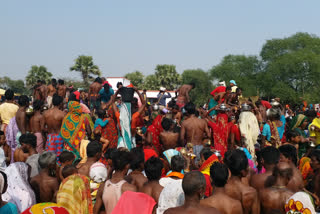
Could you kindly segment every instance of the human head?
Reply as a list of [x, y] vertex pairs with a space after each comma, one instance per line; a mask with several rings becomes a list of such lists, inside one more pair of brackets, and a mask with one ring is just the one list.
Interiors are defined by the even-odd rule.
[[33, 110], [36, 111], [40, 111], [43, 106], [43, 104], [44, 104], [42, 100], [35, 100], [33, 103]]
[[226, 86], [226, 85], [225, 81], [221, 80], [220, 80], [218, 84], [220, 86]]
[[230, 80], [230, 85], [231, 87], [236, 86], [236, 84], [235, 80]]
[[184, 107], [184, 108], [188, 115], [190, 115], [195, 114], [196, 110], [196, 106], [191, 102], [187, 103]]
[[267, 117], [271, 120], [280, 120], [281, 114], [281, 110], [279, 108], [275, 108], [273, 107], [269, 109], [268, 109], [267, 113]]
[[239, 86], [236, 90], [236, 94], [239, 96], [242, 95], [242, 90]]
[[13, 90], [9, 89], [8, 88], [5, 92], [5, 99], [8, 101], [12, 101], [14, 97], [14, 93]]
[[58, 85], [57, 84], [57, 80], [54, 78], [51, 79], [51, 84], [54, 86]]
[[106, 160], [111, 167], [112, 163], [112, 157], [115, 151], [116, 153], [117, 149], [115, 148], [108, 148], [104, 155]]
[[7, 189], [8, 184], [7, 181], [7, 176], [5, 172], [1, 171], [0, 172], [0, 197], [1, 195], [1, 194], [5, 193]]
[[229, 94], [233, 91], [232, 90], [230, 86], [227, 86], [226, 89], [226, 93]]
[[266, 181], [265, 182], [265, 187], [267, 188], [272, 186], [276, 184], [277, 179], [280, 178], [283, 180], [285, 186], [286, 185], [287, 185], [292, 177], [293, 175], [293, 170], [288, 163], [284, 162], [279, 162], [273, 170], [272, 175], [268, 177]]
[[228, 167], [224, 164], [217, 162], [215, 162], [210, 168], [210, 175], [212, 182], [212, 186], [219, 187], [224, 187], [228, 180], [229, 176], [229, 174]]
[[171, 128], [173, 124], [173, 121], [171, 119], [167, 118], [163, 118], [162, 123], [161, 121], [161, 125], [165, 131], [169, 131]]
[[279, 150], [274, 147], [270, 146], [263, 148], [261, 151], [262, 162], [264, 166], [269, 165], [274, 165], [278, 163], [280, 159], [280, 154]]
[[106, 93], [108, 93], [110, 89], [110, 87], [108, 83], [105, 83], [103, 87], [104, 87], [105, 94]]
[[152, 156], [154, 157], [149, 158], [146, 162], [144, 167], [146, 175], [149, 181], [156, 181], [160, 179], [162, 174], [163, 164], [163, 163], [159, 158]]
[[317, 171], [320, 170], [320, 150], [318, 149], [314, 150], [310, 155], [310, 159], [311, 159], [310, 163], [311, 167], [313, 170], [313, 171]]
[[66, 165], [72, 164], [75, 158], [74, 154], [71, 152], [67, 151], [63, 151], [59, 156], [59, 161], [63, 164], [68, 164]]
[[131, 160], [130, 155], [131, 154], [127, 151], [120, 151], [118, 150], [114, 152], [112, 156], [112, 163], [115, 171], [122, 171], [126, 174], [128, 170], [130, 165], [129, 165]]
[[42, 85], [43, 81], [42, 83], [42, 80], [37, 80], [37, 85]]
[[77, 168], [73, 165], [68, 165], [64, 166], [61, 172], [62, 175], [64, 179], [74, 174], [77, 174], [78, 172]]
[[97, 111], [98, 118], [102, 119], [105, 118], [106, 112], [106, 111], [100, 108], [97, 110]]
[[244, 177], [247, 175], [248, 165], [248, 160], [244, 152], [238, 149], [234, 149], [236, 150], [230, 150], [226, 152], [224, 158], [224, 162], [228, 167], [233, 177], [234, 176]]
[[6, 141], [6, 139], [5, 135], [3, 131], [0, 131], [0, 145], [5, 145]]
[[290, 130], [292, 131], [288, 131], [286, 137], [286, 138], [290, 143], [297, 144], [299, 143], [301, 138], [301, 134], [298, 132], [294, 130]]
[[25, 95], [21, 95], [18, 100], [18, 103], [20, 107], [28, 107], [29, 105], [29, 98]]
[[214, 154], [211, 150], [210, 148], [206, 147], [204, 147], [200, 152], [200, 164], [204, 164], [202, 163], [207, 160], [210, 156]]
[[131, 152], [131, 157], [132, 159], [130, 163], [130, 168], [133, 170], [140, 170], [142, 171], [144, 167], [144, 153], [141, 147], [138, 147], [131, 149], [130, 154]]
[[122, 82], [118, 82], [116, 86], [118, 89], [122, 87], [123, 87], [123, 86]]
[[101, 162], [97, 162], [92, 165], [91, 165], [89, 174], [90, 178], [91, 179], [96, 183], [101, 183], [105, 181], [107, 179], [108, 173], [106, 166], [102, 163]]
[[100, 143], [96, 141], [93, 141], [88, 144], [86, 149], [87, 155], [88, 158], [92, 158], [94, 157], [98, 160], [100, 159], [102, 151], [102, 147], [101, 143]]
[[185, 163], [185, 159], [179, 155], [176, 155], [172, 157], [171, 160], [171, 170], [174, 172], [182, 172], [180, 171], [184, 170]]
[[283, 145], [278, 148], [280, 152], [280, 162], [286, 162], [290, 163], [291, 161], [296, 167], [298, 163], [297, 150], [293, 145], [287, 144], [285, 145]]
[[56, 175], [55, 170], [56, 172], [56, 154], [52, 152], [46, 151], [39, 156], [39, 157], [38, 161], [39, 165], [42, 170], [47, 169], [48, 169], [49, 173], [50, 176], [54, 177]]
[[102, 79], [99, 77], [97, 77], [94, 82], [96, 82], [102, 84]]
[[197, 195], [198, 195], [199, 199], [202, 197], [205, 191], [206, 185], [206, 181], [204, 176], [201, 172], [197, 171], [192, 171], [190, 172], [185, 174], [185, 175], [182, 182], [182, 188], [186, 197], [191, 197]]
[[196, 86], [195, 82], [191, 82], [190, 85], [192, 86], [193, 90]]
[[64, 80], [60, 79], [58, 81], [59, 86], [60, 85], [64, 85]]
[[30, 133], [26, 133], [28, 134], [22, 134], [19, 139], [19, 141], [21, 145], [21, 149], [24, 153], [28, 153], [29, 151], [33, 149], [35, 150], [37, 145], [37, 139], [35, 135]]
[[57, 107], [61, 105], [63, 101], [63, 98], [57, 94], [54, 94], [52, 100], [53, 105]]

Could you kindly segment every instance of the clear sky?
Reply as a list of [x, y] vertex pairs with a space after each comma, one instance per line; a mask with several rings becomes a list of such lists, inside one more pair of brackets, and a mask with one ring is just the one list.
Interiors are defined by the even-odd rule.
[[219, 63], [223, 56], [230, 54], [241, 54], [254, 55], [258, 54], [267, 39], [287, 37], [297, 32], [307, 32], [320, 36], [320, 0], [298, 0], [163, 0], [159, 1], [151, 0], [8, 0], [1, 0], [0, 8], [0, 76], [8, 76], [15, 79], [24, 79], [31, 65], [44, 65], [56, 77], [81, 78], [78, 73], [69, 71], [69, 67], [73, 64], [75, 58], [82, 54], [93, 56], [94, 61], [100, 68], [104, 76], [122, 76], [127, 73], [138, 70], [146, 75], [154, 72], [156, 64], [173, 64], [177, 66], [177, 71], [181, 73], [186, 69], [200, 68], [207, 70]]

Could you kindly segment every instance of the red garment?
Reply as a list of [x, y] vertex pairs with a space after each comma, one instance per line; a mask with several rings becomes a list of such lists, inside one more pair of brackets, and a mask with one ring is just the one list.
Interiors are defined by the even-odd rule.
[[161, 115], [158, 115], [153, 121], [152, 123], [153, 124], [148, 127], [147, 132], [152, 134], [152, 144], [156, 151], [159, 155], [162, 153], [162, 148], [159, 140], [159, 136], [163, 129], [161, 125], [162, 117]]
[[224, 153], [227, 151], [228, 139], [229, 135], [228, 118], [227, 114], [223, 113], [219, 113], [217, 116], [216, 123], [209, 121], [208, 124], [212, 129], [213, 130], [214, 144], [214, 148], [219, 151], [222, 156], [223, 157], [224, 157]]
[[270, 109], [272, 107], [270, 103], [268, 101], [262, 100], [261, 99], [261, 104], [268, 109]]
[[214, 96], [219, 93], [224, 92], [226, 91], [226, 87], [224, 86], [219, 86], [215, 88], [210, 94], [213, 96]]
[[229, 136], [232, 132], [233, 133], [235, 137], [235, 141], [240, 142], [241, 138], [241, 135], [240, 130], [237, 124], [233, 124], [231, 121], [229, 124]]
[[101, 126], [98, 126], [97, 129], [99, 129], [101, 132], [101, 137], [102, 137], [108, 140], [109, 142], [108, 148], [117, 148], [118, 142], [118, 132], [116, 124], [113, 118], [113, 113], [112, 109], [108, 109], [107, 111], [109, 116], [109, 121], [107, 125], [105, 127], [101, 128]]
[[212, 192], [213, 188], [212, 188], [210, 175], [204, 174], [204, 175], [206, 182], [206, 186], [205, 195], [206, 197], [210, 197], [212, 194]]
[[145, 148], [144, 151], [145, 163], [149, 158], [154, 157], [158, 157], [158, 155], [154, 149]]

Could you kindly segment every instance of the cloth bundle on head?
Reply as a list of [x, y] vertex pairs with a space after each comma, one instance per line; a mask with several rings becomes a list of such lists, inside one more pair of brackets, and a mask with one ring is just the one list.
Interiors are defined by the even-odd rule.
[[97, 183], [99, 183], [104, 182], [107, 178], [108, 172], [107, 174], [107, 169], [104, 164], [103, 164], [100, 162], [96, 162], [90, 167], [90, 171], [89, 175], [92, 180]]
[[285, 210], [286, 214], [316, 214], [315, 208], [312, 197], [307, 193], [305, 192], [297, 192], [288, 199], [285, 205]]
[[164, 87], [160, 87], [160, 91], [165, 91], [167, 89]]
[[177, 150], [173, 149], [169, 149], [163, 152], [164, 155], [167, 159], [170, 165], [171, 165], [171, 158], [176, 155], [179, 155], [180, 154]]
[[46, 203], [42, 203], [36, 204], [29, 208], [20, 214], [32, 214], [36, 213], [49, 214], [69, 214], [69, 212], [63, 207], [55, 203], [48, 202]]

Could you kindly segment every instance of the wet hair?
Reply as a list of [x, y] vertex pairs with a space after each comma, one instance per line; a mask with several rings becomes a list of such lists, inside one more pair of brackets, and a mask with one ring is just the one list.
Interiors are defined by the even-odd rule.
[[94, 82], [96, 82], [102, 84], [102, 79], [99, 77], [97, 77]]
[[302, 135], [298, 132], [294, 130], [290, 130], [292, 131], [288, 131], [286, 135], [286, 139], [289, 141], [292, 140], [290, 139], [298, 136], [300, 136]]
[[227, 86], [226, 89], [226, 91], [231, 91], [232, 90], [231, 86]]
[[238, 149], [234, 149], [236, 150], [230, 150], [226, 152], [224, 158], [224, 162], [228, 167], [232, 175], [236, 176], [240, 176], [242, 170], [246, 170], [248, 167], [248, 160], [244, 152]]
[[49, 165], [54, 164], [55, 164], [56, 160], [56, 154], [52, 152], [46, 151], [45, 151], [41, 154], [40, 155], [38, 161], [39, 165], [41, 169], [45, 169], [48, 168]]
[[28, 133], [26, 134], [22, 134], [19, 139], [20, 144], [27, 144], [31, 146], [31, 147], [35, 149], [37, 145], [37, 138], [34, 134]]
[[5, 172], [1, 171], [0, 170], [0, 174], [3, 176], [3, 180], [4, 184], [2, 185], [3, 187], [2, 191], [4, 191], [2, 192], [0, 192], [0, 194], [3, 194], [5, 189], [5, 188], [7, 185], [7, 176]]
[[41, 108], [43, 105], [44, 104], [42, 100], [35, 100], [33, 103], [33, 109], [34, 111], [38, 111], [42, 109]]
[[112, 156], [112, 161], [114, 169], [114, 170], [119, 171], [124, 170], [127, 165], [130, 164], [131, 160], [130, 153], [127, 151], [120, 151], [118, 150], [114, 152]]
[[166, 131], [170, 130], [171, 126], [172, 126], [173, 122], [171, 119], [167, 118], [163, 118], [162, 122], [161, 123], [162, 128]]
[[212, 186], [220, 187], [224, 187], [226, 184], [228, 180], [229, 174], [228, 167], [224, 164], [217, 162], [215, 162], [210, 168], [210, 175], [212, 182]]
[[150, 157], [146, 162], [144, 168], [146, 175], [149, 181], [159, 180], [161, 178], [163, 166], [163, 163], [160, 158], [154, 157]]
[[98, 118], [103, 119], [105, 116], [106, 115], [106, 111], [100, 108], [97, 110], [97, 112]]
[[14, 94], [13, 90], [9, 89], [8, 88], [5, 92], [5, 99], [9, 101], [13, 100], [14, 96]]
[[64, 163], [68, 161], [73, 161], [75, 158], [74, 154], [71, 152], [67, 151], [63, 151], [59, 156], [59, 161], [62, 163]]
[[200, 152], [200, 156], [203, 156], [206, 161], [210, 156], [212, 156], [214, 154], [211, 150], [210, 148], [207, 147], [203, 148]]
[[54, 94], [52, 100], [52, 102], [54, 106], [58, 106], [63, 102], [63, 98], [57, 94]]
[[273, 170], [272, 175], [267, 178], [264, 184], [265, 188], [271, 187], [271, 186], [275, 185], [276, 181], [278, 177], [287, 178], [289, 181], [293, 174], [293, 169], [290, 167], [283, 169], [279, 169], [279, 168], [277, 165]]
[[18, 100], [18, 102], [19, 106], [23, 106], [24, 107], [29, 105], [29, 98], [25, 95], [21, 95]]
[[96, 141], [94, 141], [90, 142], [87, 146], [86, 150], [87, 154], [87, 157], [95, 157], [97, 154], [102, 152], [102, 147], [101, 143]]
[[117, 149], [115, 148], [108, 148], [104, 155], [105, 158], [108, 159], [112, 159], [112, 157], [113, 153], [117, 151]]
[[200, 191], [205, 189], [206, 185], [206, 181], [204, 176], [201, 172], [197, 171], [191, 171], [193, 172], [186, 173], [183, 179], [182, 184], [182, 188], [184, 192], [185, 196], [192, 196]]
[[172, 157], [171, 160], [171, 170], [175, 172], [180, 172], [184, 169], [185, 163], [185, 159], [179, 155], [176, 155]]
[[133, 170], [139, 169], [143, 164], [145, 159], [144, 158], [144, 153], [141, 147], [140, 148], [136, 147], [137, 148], [134, 148], [130, 151], [132, 160], [131, 160], [130, 164], [130, 168]]
[[297, 150], [293, 145], [287, 144], [285, 145], [283, 145], [278, 148], [281, 154], [285, 156], [285, 157], [289, 159], [293, 162], [296, 167], [298, 162], [297, 154]]
[[196, 110], [196, 106], [191, 102], [187, 103], [184, 107], [185, 111], [190, 115], [195, 114]]
[[280, 154], [279, 150], [274, 147], [270, 146], [266, 147], [261, 150], [261, 156], [264, 161], [264, 163], [269, 165], [273, 164], [277, 164], [278, 163], [280, 158]]
[[72, 175], [76, 173], [77, 172], [77, 168], [73, 165], [67, 165], [62, 169], [61, 173], [63, 177], [63, 178], [67, 178], [67, 177]]
[[320, 163], [320, 150], [319, 149], [315, 149], [317, 150], [312, 151], [310, 155], [311, 158], [314, 157], [316, 158], [319, 163]]
[[64, 85], [64, 80], [60, 79], [59, 78], [58, 82], [60, 85]]
[[116, 86], [118, 88], [121, 86], [119, 85], [123, 86], [122, 82], [118, 82]]

